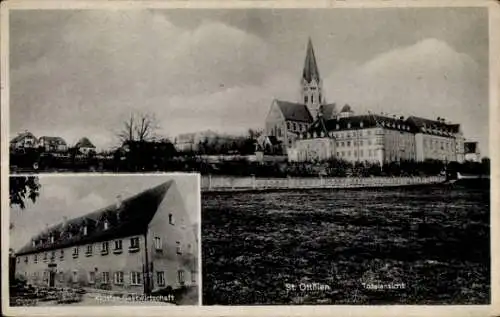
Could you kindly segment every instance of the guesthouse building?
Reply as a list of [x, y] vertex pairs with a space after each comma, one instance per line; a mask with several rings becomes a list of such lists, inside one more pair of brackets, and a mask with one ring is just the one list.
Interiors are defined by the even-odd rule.
[[146, 294], [169, 287], [176, 289], [182, 286], [198, 285], [198, 245], [193, 226], [175, 181], [171, 180], [126, 199], [118, 198], [116, 203], [81, 217], [63, 221], [55, 226], [49, 227], [32, 238], [30, 242], [16, 253], [15, 276], [26, 279], [29, 284], [52, 287], [93, 288], [139, 294]]

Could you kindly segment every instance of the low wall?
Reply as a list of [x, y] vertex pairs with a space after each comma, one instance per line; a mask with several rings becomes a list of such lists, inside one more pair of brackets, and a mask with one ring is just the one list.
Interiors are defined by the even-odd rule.
[[421, 177], [367, 177], [321, 178], [267, 178], [245, 177], [213, 176], [203, 176], [201, 180], [201, 190], [205, 192], [216, 191], [233, 191], [256, 190], [279, 189], [285, 189], [332, 188], [354, 188], [377, 187], [409, 186], [413, 185], [432, 184], [440, 183], [446, 180], [444, 176]]

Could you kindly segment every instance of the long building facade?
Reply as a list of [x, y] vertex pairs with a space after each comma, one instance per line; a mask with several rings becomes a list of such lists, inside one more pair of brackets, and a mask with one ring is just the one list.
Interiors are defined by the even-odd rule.
[[416, 117], [400, 118], [369, 114], [365, 115], [358, 115], [340, 116], [334, 119], [326, 120], [321, 117], [312, 124], [308, 130], [300, 135], [294, 147], [288, 149], [289, 161], [321, 161], [335, 158], [353, 162], [369, 162], [382, 164], [390, 162], [407, 160], [422, 161], [429, 159], [445, 161], [456, 161], [460, 162], [464, 161], [463, 142], [463, 137], [458, 125], [446, 123], [441, 120], [430, 120]]
[[187, 213], [181, 196], [174, 181], [169, 181], [124, 200], [118, 199], [117, 203], [82, 217], [64, 221], [34, 236], [28, 244], [16, 253], [16, 276], [26, 279], [29, 284], [50, 287], [93, 288], [139, 294], [146, 294], [169, 287], [175, 289], [180, 287], [198, 284], [198, 244], [194, 227]]
[[335, 158], [355, 162], [370, 162], [382, 164], [389, 162], [405, 160], [422, 161], [429, 160], [454, 161], [463, 162], [465, 154], [464, 138], [459, 125], [447, 122], [441, 118], [433, 120], [412, 116], [406, 118], [395, 116], [368, 114], [356, 115], [349, 105], [344, 105], [339, 111], [335, 103], [326, 103], [319, 71], [311, 41], [309, 38], [301, 81], [301, 102], [293, 102], [273, 100], [265, 122], [265, 134], [274, 138], [280, 143], [289, 161], [319, 161]]

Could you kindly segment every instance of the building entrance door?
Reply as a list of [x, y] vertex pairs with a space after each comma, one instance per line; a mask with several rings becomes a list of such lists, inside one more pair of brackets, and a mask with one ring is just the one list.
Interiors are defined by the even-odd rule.
[[55, 272], [53, 271], [49, 271], [49, 287], [54, 287], [55, 285]]

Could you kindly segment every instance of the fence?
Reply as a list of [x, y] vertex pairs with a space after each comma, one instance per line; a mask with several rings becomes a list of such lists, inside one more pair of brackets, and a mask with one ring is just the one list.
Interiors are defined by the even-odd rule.
[[201, 178], [201, 187], [202, 191], [232, 191], [255, 190], [278, 189], [337, 188], [354, 188], [377, 187], [408, 186], [413, 185], [434, 184], [444, 182], [445, 176], [415, 177], [364, 177], [356, 178], [352, 177], [338, 178], [294, 178], [290, 177], [286, 178], [267, 178], [245, 177], [213, 176], [209, 175]]

